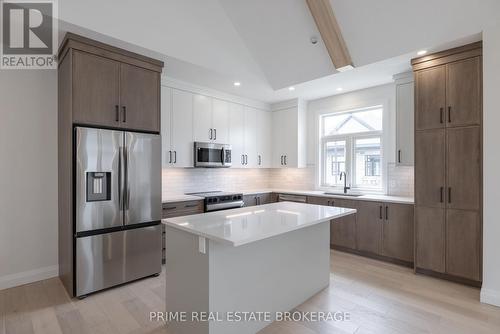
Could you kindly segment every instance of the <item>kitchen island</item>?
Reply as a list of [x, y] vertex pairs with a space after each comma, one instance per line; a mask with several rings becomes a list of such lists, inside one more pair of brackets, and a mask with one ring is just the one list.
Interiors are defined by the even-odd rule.
[[165, 316], [169, 321], [168, 327], [170, 332], [196, 334], [255, 333], [276, 319], [277, 312], [289, 311], [329, 285], [330, 271], [329, 264], [330, 248], [330, 221], [357, 212], [353, 209], [289, 202], [280, 202], [270, 204], [166, 219], [162, 220], [166, 227], [166, 311]]

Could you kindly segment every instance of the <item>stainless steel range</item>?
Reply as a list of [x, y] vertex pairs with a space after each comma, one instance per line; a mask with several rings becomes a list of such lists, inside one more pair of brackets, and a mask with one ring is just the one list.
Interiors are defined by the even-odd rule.
[[238, 208], [244, 206], [243, 198], [243, 194], [239, 193], [226, 192], [218, 191], [214, 191], [210, 192], [191, 193], [187, 195], [199, 196], [204, 198], [204, 208], [205, 212], [217, 211], [222, 210]]

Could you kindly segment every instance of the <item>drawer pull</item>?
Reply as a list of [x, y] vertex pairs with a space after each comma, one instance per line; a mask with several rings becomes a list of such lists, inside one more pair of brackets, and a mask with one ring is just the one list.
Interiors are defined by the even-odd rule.
[[175, 207], [165, 207], [164, 210], [174, 210], [178, 207], [173, 206]]
[[184, 206], [186, 207], [184, 208], [189, 208], [196, 207], [199, 205], [197, 204], [189, 204]]

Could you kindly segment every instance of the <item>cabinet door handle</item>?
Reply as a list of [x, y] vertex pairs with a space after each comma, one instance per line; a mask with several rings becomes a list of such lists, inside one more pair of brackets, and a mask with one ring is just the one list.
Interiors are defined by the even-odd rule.
[[451, 203], [451, 187], [448, 187], [448, 203]]
[[442, 124], [444, 121], [444, 109], [442, 106], [440, 109], [440, 123]]
[[398, 163], [401, 163], [401, 150], [398, 150]]
[[281, 165], [283, 165], [283, 154], [281, 157]]
[[387, 222], [389, 218], [388, 215], [388, 207], [386, 204], [385, 209], [385, 218]]
[[172, 163], [172, 151], [169, 151], [169, 163]]
[[118, 122], [119, 122], [119, 106], [117, 105], [115, 105], [115, 121]]
[[122, 106], [122, 111], [123, 113], [122, 122], [124, 122], [125, 124], [126, 120], [126, 106]]
[[244, 155], [241, 155], [241, 160], [240, 158], [241, 165], [244, 165]]
[[440, 187], [440, 202], [443, 203], [444, 201], [444, 187]]
[[259, 166], [262, 165], [262, 158], [260, 154], [258, 157], [258, 164]]
[[451, 123], [451, 106], [448, 106], [448, 122]]
[[330, 206], [330, 201], [326, 202], [329, 203], [326, 205]]
[[177, 163], [177, 153], [178, 152], [174, 151], [174, 163]]
[[245, 164], [248, 165], [248, 155], [245, 155]]
[[334, 206], [334, 200], [331, 201], [331, 206]]
[[209, 139], [212, 140], [213, 135], [213, 131], [210, 127], [209, 132]]
[[214, 140], [218, 139], [217, 138], [217, 129], [214, 129]]
[[287, 165], [287, 157], [285, 154], [284, 159], [284, 165]]
[[379, 206], [379, 219], [382, 220], [383, 219], [382, 214], [382, 210], [383, 210], [382, 206]]

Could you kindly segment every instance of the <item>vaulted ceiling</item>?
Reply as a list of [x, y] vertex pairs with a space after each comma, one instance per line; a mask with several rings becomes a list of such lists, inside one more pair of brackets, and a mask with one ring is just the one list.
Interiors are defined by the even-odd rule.
[[[342, 84], [344, 91], [388, 82], [393, 74], [409, 69], [409, 60], [419, 48], [435, 50], [480, 38], [480, 34], [486, 25], [492, 24], [500, 19], [500, 0], [423, 0], [419, 1], [383, 0], [329, 0], [356, 69], [343, 73], [336, 72], [305, 0], [154, 0], [142, 1], [120, 0], [59, 0], [59, 14], [62, 30], [71, 30], [123, 47], [163, 58], [166, 63], [165, 73], [173, 78], [259, 100], [270, 102], [296, 97], [314, 98], [335, 93], [335, 88]], [[233, 87], [233, 81], [241, 81], [241, 87]], [[311, 44], [311, 37], [316, 37], [319, 43]], [[296, 89], [292, 92], [287, 89], [292, 84]]]

